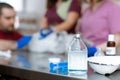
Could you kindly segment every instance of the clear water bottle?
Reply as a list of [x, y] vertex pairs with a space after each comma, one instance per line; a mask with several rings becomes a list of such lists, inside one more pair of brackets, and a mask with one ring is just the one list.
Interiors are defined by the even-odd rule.
[[72, 76], [72, 75], [75, 76], [73, 75], [78, 76], [76, 75], [80, 76], [78, 75], [83, 75], [87, 74], [87, 54], [88, 56], [87, 52], [88, 54], [87, 48], [83, 41], [82, 42], [81, 35], [80, 34], [76, 34], [73, 39], [69, 47], [68, 54], [68, 74]]

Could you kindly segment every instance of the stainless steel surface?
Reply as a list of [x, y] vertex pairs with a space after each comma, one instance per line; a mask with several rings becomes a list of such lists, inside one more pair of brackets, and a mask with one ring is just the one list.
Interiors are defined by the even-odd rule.
[[[58, 79], [61, 80], [84, 80], [79, 78], [69, 76], [59, 75], [49, 73], [49, 63], [48, 59], [52, 57], [57, 57], [61, 58], [62, 61], [66, 61], [67, 60], [67, 56], [63, 54], [59, 54], [45, 53], [39, 53], [24, 51], [16, 51], [14, 52], [13, 53], [13, 58], [11, 59], [14, 59], [17, 54], [23, 54], [29, 61], [32, 66], [32, 67], [28, 69], [26, 68], [15, 65], [10, 65], [0, 64], [0, 73], [14, 76], [23, 78], [27, 79], [25, 78], [29, 78], [29, 80], [54, 80], [52, 79], [56, 80]], [[120, 72], [119, 70], [109, 75], [101, 75], [95, 72], [90, 68], [88, 70], [88, 79], [86, 80], [120, 80]]]

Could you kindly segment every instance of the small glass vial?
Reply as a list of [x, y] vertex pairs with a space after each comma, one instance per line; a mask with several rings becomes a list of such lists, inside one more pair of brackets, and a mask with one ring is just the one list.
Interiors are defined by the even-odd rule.
[[93, 55], [96, 56], [105, 56], [101, 48], [97, 48], [97, 52]]
[[108, 37], [108, 39], [106, 51], [106, 55], [111, 56], [116, 55], [116, 49], [115, 38], [113, 34], [110, 34]]

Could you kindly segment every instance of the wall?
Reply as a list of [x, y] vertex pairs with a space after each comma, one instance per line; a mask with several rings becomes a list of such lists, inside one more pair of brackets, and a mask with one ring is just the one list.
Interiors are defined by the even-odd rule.
[[26, 9], [24, 10], [28, 13], [35, 13], [44, 14], [46, 5], [46, 0], [26, 0], [25, 5]]
[[120, 0], [116, 0], [116, 2], [119, 6], [120, 4]]
[[[21, 20], [20, 25], [19, 27], [18, 25], [18, 28], [27, 29], [31, 29], [36, 28], [39, 24], [40, 21], [44, 14], [46, 10], [46, 1], [48, 0], [24, 0], [24, 8], [23, 12], [18, 13], [20, 20]], [[36, 20], [38, 22], [34, 23], [29, 23]]]

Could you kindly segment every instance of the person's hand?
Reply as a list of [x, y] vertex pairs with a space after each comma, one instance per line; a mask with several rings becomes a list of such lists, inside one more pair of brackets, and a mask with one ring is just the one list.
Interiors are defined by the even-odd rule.
[[97, 48], [95, 47], [87, 47], [88, 51], [88, 57], [94, 56], [94, 55], [97, 50]]
[[44, 39], [45, 38], [49, 35], [54, 32], [52, 28], [48, 29], [42, 29], [44, 28], [40, 29], [40, 39]]
[[0, 64], [5, 64], [5, 65], [9, 64], [10, 60], [5, 60], [7, 59], [0, 58]]
[[20, 49], [27, 45], [31, 40], [32, 38], [32, 36], [23, 36], [22, 38], [17, 41], [17, 48]]
[[4, 51], [9, 50], [10, 45], [12, 48], [13, 46], [13, 45], [12, 41], [6, 40], [0, 40], [0, 52], [1, 50]]
[[0, 50], [4, 51], [9, 50], [15, 50], [17, 47], [16, 41], [10, 40], [0, 40]]

